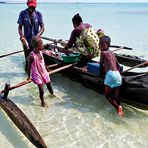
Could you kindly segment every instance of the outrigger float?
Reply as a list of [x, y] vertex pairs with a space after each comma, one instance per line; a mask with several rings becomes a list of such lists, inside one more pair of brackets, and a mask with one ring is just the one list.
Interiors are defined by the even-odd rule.
[[[123, 86], [122, 84], [121, 91], [121, 96], [123, 100], [128, 100], [143, 104], [147, 106], [148, 104], [148, 72], [139, 72], [141, 73], [135, 72], [130, 72], [130, 70], [131, 70], [138, 67], [147, 67], [148, 65], [148, 61], [145, 60], [134, 56], [124, 55], [120, 55], [116, 54], [116, 56], [120, 63], [127, 65], [134, 66], [122, 72]], [[81, 60], [78, 61], [74, 61], [73, 66], [70, 67], [62, 71], [62, 73], [73, 80], [74, 80], [80, 83], [101, 93], [104, 93], [104, 83], [103, 85], [104, 78], [99, 77], [99, 76], [92, 72], [88, 71], [88, 65], [81, 65]], [[47, 64], [56, 64], [59, 66], [68, 65], [69, 63], [68, 62], [63, 60], [60, 55], [63, 55], [65, 52], [64, 48], [60, 46], [57, 44], [50, 44], [52, 43], [45, 45], [45, 49], [43, 52], [46, 63]], [[53, 42], [55, 40], [45, 37], [42, 38]], [[58, 41], [59, 43], [64, 42], [62, 41]], [[55, 52], [51, 53], [53, 52], [51, 51], [57, 51]], [[66, 56], [68, 57], [70, 54]], [[81, 55], [80, 58], [81, 59]]]
[[[12, 121], [20, 130], [28, 139], [32, 144], [39, 148], [47, 148], [47, 147], [39, 133], [31, 122], [24, 113], [20, 110], [18, 106], [14, 104], [11, 100], [7, 98], [8, 92], [9, 94], [10, 85], [8, 85], [6, 84], [5, 88], [2, 92], [2, 93], [0, 93], [0, 105], [1, 107], [9, 117]], [[4, 95], [1, 94], [3, 93], [4, 91]]]

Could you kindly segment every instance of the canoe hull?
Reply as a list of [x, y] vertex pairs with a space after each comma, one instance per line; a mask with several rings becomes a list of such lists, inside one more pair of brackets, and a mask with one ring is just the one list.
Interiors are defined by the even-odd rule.
[[[132, 67], [145, 62], [147, 61], [144, 59], [142, 59], [136, 56], [133, 56], [121, 54], [115, 54], [116, 57], [119, 63], [124, 65], [127, 66]], [[144, 66], [140, 66], [142, 67], [146, 67], [146, 65], [142, 65]]]
[[[127, 72], [122, 76], [123, 80], [123, 84], [121, 88], [121, 98], [124, 100], [128, 100], [137, 102], [143, 104], [148, 105], [148, 74]], [[61, 72], [67, 76], [71, 79], [76, 81], [82, 84], [86, 87], [92, 88], [98, 92], [103, 94], [104, 92], [104, 88], [103, 79], [96, 76], [83, 70], [81, 67], [74, 66]], [[44, 54], [44, 57], [47, 64], [62, 62], [57, 59], [53, 57], [47, 56], [49, 55]], [[146, 83], [143, 86], [142, 83]], [[143, 82], [142, 81], [143, 78]]]

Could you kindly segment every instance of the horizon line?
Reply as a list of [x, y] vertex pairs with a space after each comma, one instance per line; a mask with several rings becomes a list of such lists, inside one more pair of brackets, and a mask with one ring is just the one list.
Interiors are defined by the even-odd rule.
[[[77, 4], [81, 4], [85, 3], [86, 5], [86, 3], [91, 4], [101, 3], [101, 4], [105, 3], [104, 4], [108, 3], [109, 4], [119, 3], [123, 3], [127, 4], [125, 3], [129, 4], [132, 3], [130, 4], [135, 3], [148, 3], [148, 2], [38, 2], [38, 4], [45, 4], [50, 3], [48, 4], [53, 3], [53, 4], [56, 3], [60, 3], [58, 4], [62, 3], [69, 4], [70, 3]], [[6, 2], [0, 1], [0, 3], [9, 4], [26, 4], [26, 2]]]

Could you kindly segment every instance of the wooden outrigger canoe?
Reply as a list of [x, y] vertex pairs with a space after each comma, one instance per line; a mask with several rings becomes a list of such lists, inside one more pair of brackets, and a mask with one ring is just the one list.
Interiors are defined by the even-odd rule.
[[[121, 88], [121, 97], [127, 99], [125, 100], [129, 100], [148, 105], [148, 72], [139, 73], [129, 72], [125, 72], [122, 76], [123, 80], [123, 84]], [[98, 77], [94, 74], [87, 71], [86, 65], [82, 67], [81, 66], [78, 61], [78, 63], [74, 66], [69, 68], [61, 72], [65, 75], [88, 87], [92, 88], [99, 92], [104, 93], [104, 89], [103, 78]], [[64, 48], [59, 47], [56, 45], [48, 45], [48, 50], [47, 48], [44, 52], [44, 56], [46, 63], [51, 64], [55, 63], [59, 63], [63, 62], [62, 60], [52, 55], [50, 55], [49, 56], [48, 51], [54, 48], [58, 49], [61, 53], [63, 49]], [[136, 62], [136, 64], [132, 63], [134, 65], [138, 64]], [[139, 59], [138, 60], [139, 62]]]
[[4, 99], [1, 93], [0, 96], [0, 105], [1, 107], [13, 122], [20, 130], [28, 139], [32, 144], [39, 148], [47, 148], [47, 147], [42, 138], [34, 126], [24, 113], [18, 108], [18, 106], [13, 103], [10, 99], [6, 98]]

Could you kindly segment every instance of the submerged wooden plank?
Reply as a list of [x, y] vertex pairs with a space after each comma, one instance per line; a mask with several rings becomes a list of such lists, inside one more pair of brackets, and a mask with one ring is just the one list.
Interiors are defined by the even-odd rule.
[[0, 105], [2, 109], [3, 109], [13, 122], [20, 130], [29, 140], [32, 144], [39, 148], [47, 148], [47, 147], [42, 138], [34, 126], [24, 113], [19, 109], [17, 105], [14, 104], [11, 100], [7, 99], [3, 99], [1, 93], [0, 96]]

